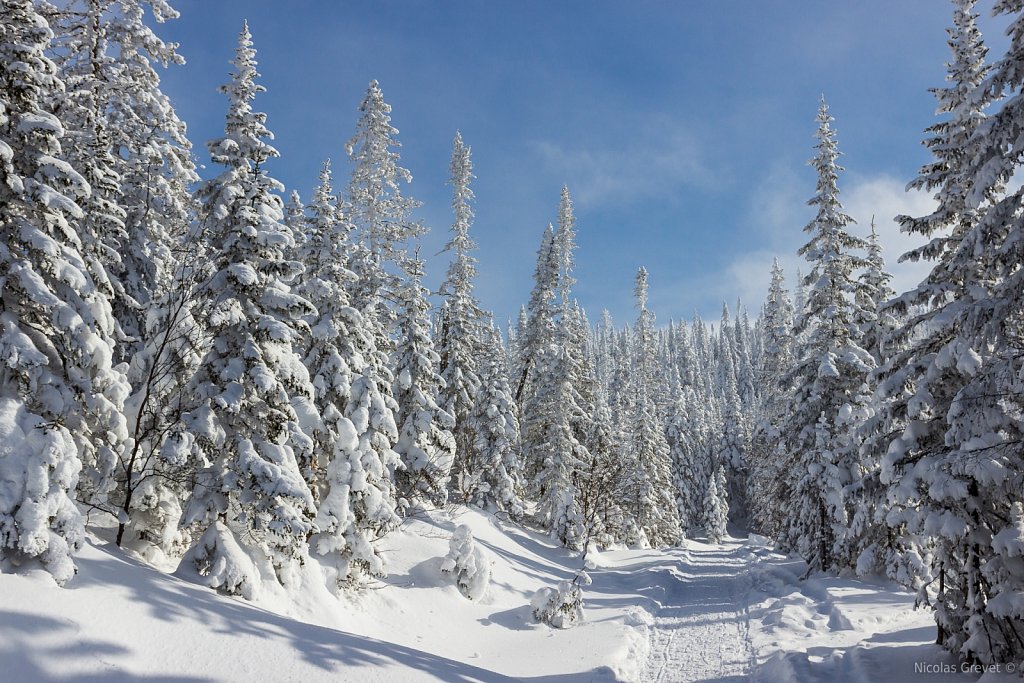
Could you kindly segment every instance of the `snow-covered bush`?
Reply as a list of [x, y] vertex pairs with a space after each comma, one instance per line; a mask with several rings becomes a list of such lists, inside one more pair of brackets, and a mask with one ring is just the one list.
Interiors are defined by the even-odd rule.
[[572, 580], [561, 581], [556, 588], [545, 587], [537, 591], [531, 600], [531, 605], [535, 619], [553, 627], [563, 629], [572, 627], [583, 621], [583, 609], [582, 586], [591, 584], [590, 576], [581, 570]]
[[450, 541], [450, 549], [442, 565], [442, 572], [455, 574], [457, 585], [461, 593], [470, 600], [479, 600], [485, 594], [490, 582], [490, 561], [481, 547], [475, 543], [470, 528], [464, 524], [458, 526]]
[[198, 542], [191, 547], [182, 559], [177, 574], [183, 577], [231, 595], [240, 595], [250, 601], [257, 597], [262, 576], [251, 553], [242, 547], [230, 529], [220, 521], [215, 521], [207, 529]]

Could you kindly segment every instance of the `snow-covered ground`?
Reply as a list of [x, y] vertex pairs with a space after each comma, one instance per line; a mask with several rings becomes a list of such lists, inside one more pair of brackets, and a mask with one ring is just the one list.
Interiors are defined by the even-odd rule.
[[[755, 542], [733, 540], [717, 545], [689, 542], [684, 549], [610, 551], [591, 556], [584, 625], [559, 631], [533, 621], [529, 604], [533, 591], [574, 575], [580, 561], [544, 537], [474, 511], [453, 513], [434, 512], [409, 522], [385, 540], [390, 577], [355, 595], [337, 599], [324, 590], [308, 589], [301, 601], [264, 593], [256, 604], [222, 595], [146, 565], [95, 537], [78, 556], [79, 574], [62, 590], [42, 570], [0, 577], [0, 679], [7, 681], [145, 680], [150, 681], [549, 681], [940, 681], [958, 683], [977, 680], [980, 673], [965, 673], [933, 644], [934, 627], [927, 611], [913, 611], [913, 596], [885, 584], [824, 577], [800, 581], [801, 563], [777, 555]], [[489, 591], [481, 601], [468, 601], [440, 568], [456, 525], [466, 523], [493, 562]]]

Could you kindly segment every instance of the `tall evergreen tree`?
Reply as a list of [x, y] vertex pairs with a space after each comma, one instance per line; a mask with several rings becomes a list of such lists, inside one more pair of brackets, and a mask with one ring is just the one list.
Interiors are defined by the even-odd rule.
[[0, 5], [0, 178], [0, 228], [4, 232], [0, 245], [0, 357], [3, 361], [0, 433], [7, 447], [0, 459], [6, 482], [0, 497], [0, 570], [37, 558], [60, 585], [76, 573], [71, 556], [84, 540], [83, 519], [71, 499], [83, 462], [104, 462], [107, 452], [128, 437], [121, 406], [128, 390], [123, 375], [112, 368], [111, 338], [114, 325], [108, 300], [93, 281], [76, 228], [85, 215], [77, 201], [90, 195], [88, 182], [62, 156], [63, 125], [46, 105], [64, 88], [54, 65], [45, 55], [54, 34], [30, 0], [4, 0]]
[[[934, 578], [937, 591], [934, 605], [938, 630], [937, 642], [959, 652], [968, 638], [968, 623], [980, 605], [970, 603], [985, 581], [980, 573], [980, 550], [967, 534], [977, 499], [964, 501], [964, 492], [977, 485], [958, 455], [960, 441], [948, 422], [955, 407], [970, 396], [967, 386], [978, 373], [988, 345], [978, 346], [973, 338], [976, 299], [989, 296], [982, 250], [973, 241], [976, 224], [1000, 190], [990, 182], [979, 187], [988, 196], [985, 202], [967, 200], [976, 186], [969, 169], [977, 147], [978, 132], [987, 119], [976, 95], [989, 70], [972, 0], [956, 0], [949, 40], [948, 87], [933, 89], [943, 119], [926, 130], [931, 136], [924, 142], [936, 158], [922, 168], [909, 187], [934, 191], [938, 204], [933, 212], [922, 217], [898, 216], [902, 232], [918, 235], [926, 242], [901, 257], [902, 261], [933, 261], [931, 272], [916, 288], [900, 296], [886, 307], [903, 320], [891, 341], [900, 347], [881, 369], [879, 429], [892, 440], [882, 461], [881, 479], [888, 487], [888, 542], [873, 551], [877, 562], [890, 575], [913, 587]], [[930, 563], [928, 549], [934, 542], [934, 554]]]
[[865, 248], [864, 241], [849, 234], [846, 229], [852, 222], [839, 201], [838, 177], [842, 167], [837, 164], [838, 151], [827, 105], [822, 99], [818, 114], [817, 153], [811, 161], [818, 175], [816, 194], [808, 203], [818, 211], [804, 230], [812, 237], [798, 252], [809, 260], [811, 271], [804, 281], [809, 287], [806, 311], [796, 329], [806, 334], [797, 354], [798, 360], [785, 379], [794, 389], [791, 411], [783, 420], [781, 432], [791, 479], [792, 499], [786, 503], [783, 544], [797, 550], [807, 559], [810, 569], [829, 569], [845, 565], [846, 558], [838, 557], [836, 541], [847, 521], [847, 511], [842, 489], [860, 475], [853, 430], [864, 417], [867, 402], [865, 381], [874, 364], [872, 357], [859, 345], [858, 311], [853, 300], [860, 286], [852, 274], [865, 263], [851, 251]]
[[465, 471], [474, 473], [477, 480], [468, 501], [485, 508], [495, 508], [505, 511], [514, 519], [521, 517], [525, 509], [522, 498], [523, 482], [518, 410], [514, 401], [503, 358], [504, 354], [499, 333], [492, 325], [484, 341], [484, 362], [481, 366], [481, 382], [469, 415], [471, 431], [475, 438], [473, 457]]
[[748, 490], [748, 505], [757, 529], [762, 533], [774, 537], [779, 533], [784, 502], [788, 499], [784, 464], [777, 447], [780, 440], [779, 427], [786, 413], [789, 400], [789, 388], [784, 385], [784, 378], [794, 363], [793, 308], [786, 290], [783, 272], [776, 259], [773, 263], [769, 290], [763, 313], [764, 351], [759, 370], [761, 390], [761, 400], [750, 452], [750, 476]]
[[637, 274], [635, 292], [639, 314], [635, 328], [636, 353], [631, 390], [633, 400], [631, 465], [633, 469], [628, 479], [634, 515], [638, 526], [653, 547], [677, 544], [682, 537], [674, 494], [669, 447], [652, 398], [648, 392], [653, 383], [657, 369], [655, 363], [655, 315], [647, 308], [648, 282], [646, 269], [641, 267]]
[[890, 286], [893, 276], [886, 271], [885, 261], [873, 218], [872, 219], [866, 250], [865, 267], [859, 278], [862, 286], [858, 293], [861, 299], [858, 303], [862, 317], [861, 325], [862, 346], [871, 353], [878, 366], [890, 355], [885, 345], [891, 338], [897, 323], [892, 311], [884, 306], [897, 294]]
[[[70, 86], [67, 95], [57, 99], [57, 111], [71, 130], [69, 153], [80, 160], [96, 187], [82, 232], [89, 252], [95, 255], [93, 269], [102, 266], [119, 328], [116, 359], [130, 361], [145, 344], [147, 307], [168, 288], [175, 272], [175, 248], [183, 237], [192, 213], [189, 185], [197, 179], [184, 126], [160, 87], [160, 77], [155, 67], [184, 63], [174, 44], [162, 41], [146, 23], [146, 7], [159, 24], [179, 15], [165, 0], [75, 0], [58, 6], [46, 5], [61, 36], [53, 51]], [[133, 374], [133, 382], [139, 382], [139, 373]]]
[[[1019, 446], [1024, 431], [1020, 422], [1021, 260], [1022, 252], [1021, 191], [1006, 193], [1003, 188], [1019, 170], [1024, 116], [1020, 94], [1023, 89], [1024, 1], [1006, 0], [996, 3], [995, 12], [1011, 15], [1009, 50], [986, 77], [982, 42], [971, 2], [960, 0], [955, 6], [949, 88], [936, 91], [941, 110], [951, 115], [933, 128], [936, 163], [924, 169], [917, 183], [938, 190], [939, 210], [922, 219], [901, 218], [904, 230], [933, 238], [916, 253], [936, 261], [928, 278], [914, 291], [901, 298], [903, 306], [926, 300], [933, 309], [910, 318], [903, 329], [912, 335], [906, 357], [910, 374], [894, 373], [888, 381], [892, 412], [906, 415], [907, 427], [889, 448], [882, 471], [902, 504], [888, 516], [896, 530], [932, 534], [939, 593], [934, 598], [939, 643], [975, 662], [1020, 662], [1024, 657], [1024, 612], [1020, 607], [1021, 573], [1020, 486], [1024, 472]], [[1008, 94], [999, 112], [985, 119], [982, 108]]]
[[[474, 196], [469, 184], [473, 178], [470, 148], [464, 144], [461, 135], [456, 133], [452, 153], [449, 182], [453, 189], [452, 207], [455, 217], [451, 230], [451, 236], [444, 249], [452, 254], [452, 261], [439, 291], [444, 299], [440, 323], [439, 355], [444, 386], [441, 392], [441, 405], [455, 420], [453, 431], [456, 446], [453, 483], [477, 481], [482, 473], [470, 468], [470, 461], [478, 461], [476, 434], [472, 431], [473, 423], [469, 418], [477, 394], [481, 389], [481, 379], [478, 374], [477, 361], [482, 312], [473, 294], [473, 282], [476, 272], [476, 259], [470, 256], [475, 247], [469, 233], [473, 217], [472, 203]], [[471, 498], [474, 494], [471, 489], [462, 492]]]
[[318, 186], [310, 203], [305, 238], [296, 253], [306, 269], [295, 290], [313, 304], [317, 312], [309, 317], [311, 331], [305, 362], [314, 386], [314, 403], [322, 421], [311, 429], [315, 455], [311, 462], [317, 502], [316, 531], [310, 540], [310, 548], [333, 575], [330, 583], [338, 588], [358, 584], [364, 576], [384, 574], [384, 561], [372, 542], [398, 524], [392, 475], [399, 461], [391, 446], [397, 436], [389, 383], [383, 386], [371, 359], [381, 356], [363, 315], [351, 305], [347, 289], [357, 278], [348, 266], [364, 252], [352, 240], [353, 226], [333, 192], [330, 164], [325, 162]]
[[448, 482], [457, 445], [450, 431], [454, 424], [454, 417], [438, 405], [439, 391], [445, 386], [438, 367], [440, 359], [433, 346], [427, 316], [429, 307], [421, 281], [424, 269], [418, 255], [405, 267], [411, 279], [399, 293], [400, 305], [398, 316], [399, 337], [393, 363], [396, 375], [394, 393], [398, 409], [399, 439], [395, 446], [405, 467], [399, 472], [399, 482], [403, 494], [409, 497], [421, 495], [441, 506], [448, 500]]
[[[372, 298], [394, 293], [398, 283], [398, 273], [407, 260], [406, 242], [425, 233], [424, 227], [412, 219], [411, 214], [420, 203], [402, 194], [402, 185], [412, 181], [411, 173], [400, 165], [398, 130], [391, 125], [391, 106], [385, 101], [378, 82], [373, 79], [359, 108], [360, 115], [354, 136], [346, 143], [346, 150], [353, 164], [352, 174], [347, 192], [351, 218], [357, 228], [360, 239], [369, 251], [369, 258], [355, 264], [360, 281], [352, 303], [362, 311]], [[383, 306], [383, 298], [376, 298], [374, 305]]]
[[[207, 530], [182, 561], [184, 567], [191, 565], [211, 587], [254, 597], [261, 579], [289, 582], [307, 550], [306, 540], [313, 529], [313, 497], [299, 467], [310, 458], [312, 443], [300, 428], [292, 401], [312, 400], [314, 392], [307, 371], [293, 347], [310, 331], [301, 318], [314, 312], [308, 301], [290, 292], [284, 282], [292, 280], [301, 266], [285, 257], [293, 243], [291, 233], [283, 223], [282, 185], [267, 174], [265, 163], [279, 154], [266, 140], [273, 137], [265, 125], [266, 115], [252, 110], [252, 101], [264, 88], [257, 84], [255, 53], [247, 24], [240, 34], [230, 83], [222, 88], [229, 101], [224, 136], [207, 144], [213, 161], [226, 169], [198, 190], [212, 260], [211, 274], [198, 293], [207, 314], [212, 343], [194, 380], [195, 407], [188, 418], [202, 459], [209, 463], [200, 473], [185, 520]], [[252, 563], [246, 563], [238, 549], [244, 549]]]
[[[119, 74], [113, 58], [108, 52], [108, 19], [104, 16], [112, 0], [84, 0], [73, 3], [59, 12], [46, 8], [54, 22], [56, 31], [51, 52], [56, 60], [65, 89], [48, 91], [52, 99], [45, 105], [61, 122], [66, 132], [61, 143], [63, 156], [84, 178], [92, 190], [78, 199], [84, 212], [76, 224], [81, 254], [91, 278], [102, 296], [110, 303], [115, 313], [112, 330], [98, 332], [107, 336], [105, 343], [113, 349], [115, 362], [121, 359], [117, 342], [125, 338], [117, 313], [124, 309], [137, 307], [137, 303], [129, 299], [115, 271], [120, 268], [121, 252], [126, 241], [125, 222], [120, 174], [111, 141], [111, 123], [108, 119], [108, 106], [119, 86]], [[103, 444], [102, 432], [97, 432], [100, 447], [86, 451], [78, 491], [79, 499], [112, 513], [117, 505], [108, 501], [116, 486], [117, 467], [126, 443]]]
[[549, 226], [544, 234], [538, 258], [534, 287], [528, 309], [529, 316], [522, 344], [520, 385], [517, 394], [522, 395], [522, 438], [528, 484], [538, 499], [538, 518], [567, 547], [578, 548], [585, 538], [585, 521], [580, 506], [577, 473], [592, 458], [581, 438], [580, 426], [586, 415], [585, 401], [578, 390], [582, 374], [579, 342], [575, 339], [570, 289], [573, 256], [562, 253], [564, 249], [573, 249], [574, 219], [567, 189], [563, 189], [559, 210], [559, 226], [556, 232]]

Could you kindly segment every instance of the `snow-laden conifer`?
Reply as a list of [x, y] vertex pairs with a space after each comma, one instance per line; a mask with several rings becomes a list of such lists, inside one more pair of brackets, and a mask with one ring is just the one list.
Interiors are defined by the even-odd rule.
[[[933, 89], [943, 119], [926, 129], [930, 136], [925, 142], [935, 159], [922, 167], [909, 187], [934, 191], [938, 203], [934, 211], [921, 217], [898, 216], [902, 232], [919, 236], [923, 243], [900, 258], [905, 261], [931, 260], [932, 270], [917, 287], [897, 297], [886, 308], [903, 319], [890, 342], [898, 347], [880, 371], [879, 440], [891, 439], [881, 463], [881, 480], [888, 488], [886, 520], [889, 532], [885, 543], [865, 549], [876, 568], [912, 587], [932, 580], [939, 643], [959, 652], [970, 634], [968, 623], [985, 608], [967, 597], [985, 589], [979, 544], [972, 542], [969, 532], [979, 519], [969, 508], [979, 503], [975, 463], [979, 454], [962, 455], [963, 436], [951, 428], [950, 419], [963, 414], [966, 402], [974, 403], [967, 412], [982, 416], [983, 407], [972, 400], [970, 386], [988, 355], [988, 340], [976, 337], [977, 301], [990, 297], [985, 263], [993, 253], [974, 229], [1000, 191], [1000, 181], [979, 183], [970, 168], [983, 138], [978, 131], [985, 123], [984, 102], [977, 95], [990, 69], [984, 64], [987, 51], [977, 26], [973, 0], [956, 0], [948, 42], [951, 52], [946, 87]], [[1003, 159], [1001, 150], [993, 159]]]
[[487, 454], [477, 453], [478, 441], [470, 415], [477, 395], [483, 389], [478, 370], [478, 355], [484, 365], [488, 362], [487, 354], [480, 354], [482, 329], [482, 312], [473, 292], [473, 280], [476, 274], [476, 260], [470, 253], [476, 248], [469, 233], [473, 218], [472, 204], [474, 197], [470, 184], [473, 177], [470, 148], [464, 144], [461, 135], [457, 132], [453, 144], [449, 183], [453, 190], [452, 207], [455, 218], [451, 228], [451, 236], [444, 249], [451, 254], [452, 261], [439, 291], [444, 301], [441, 314], [438, 350], [444, 384], [440, 394], [442, 407], [453, 416], [455, 423], [452, 430], [456, 444], [453, 483], [457, 490], [462, 489], [459, 483], [479, 479], [484, 473], [471, 466], [471, 461], [478, 465]]
[[401, 494], [409, 498], [420, 496], [442, 506], [448, 499], [448, 486], [456, 445], [451, 430], [455, 423], [452, 415], [438, 405], [439, 392], [445, 385], [439, 373], [439, 358], [431, 339], [427, 314], [430, 308], [422, 284], [423, 266], [417, 255], [406, 267], [410, 279], [399, 292], [398, 330], [399, 336], [393, 360], [395, 371], [394, 395], [398, 408], [397, 416], [400, 437], [394, 447], [401, 459], [404, 468], [397, 474]]
[[442, 572], [453, 574], [459, 591], [469, 600], [479, 600], [484, 597], [490, 582], [491, 562], [486, 553], [475, 541], [469, 526], [462, 524], [456, 528], [449, 542], [449, 551], [442, 564]]
[[[391, 123], [391, 106], [385, 101], [378, 81], [372, 80], [359, 107], [360, 114], [355, 133], [344, 146], [354, 167], [346, 193], [351, 219], [356, 226], [359, 238], [368, 251], [368, 257], [352, 264], [360, 280], [354, 289], [353, 304], [362, 312], [370, 300], [393, 292], [397, 286], [397, 273], [407, 260], [407, 242], [424, 234], [425, 228], [411, 217], [412, 212], [420, 203], [402, 193], [402, 185], [412, 181], [411, 173], [400, 165], [398, 131]], [[384, 299], [376, 298], [373, 305], [384, 306]], [[377, 339], [380, 346], [387, 338]]]
[[305, 269], [296, 286], [296, 292], [311, 301], [317, 312], [308, 317], [310, 328], [305, 361], [314, 389], [314, 402], [321, 421], [310, 430], [314, 443], [312, 466], [317, 513], [314, 523], [318, 530], [310, 539], [310, 550], [330, 572], [334, 588], [357, 584], [366, 574], [377, 575], [384, 573], [383, 559], [375, 549], [372, 542], [398, 524], [392, 475], [399, 461], [391, 446], [396, 436], [389, 380], [382, 391], [383, 381], [371, 360], [381, 357], [364, 316], [351, 305], [347, 289], [356, 277], [348, 265], [364, 252], [352, 240], [353, 228], [333, 190], [330, 162], [325, 162], [304, 223], [305, 240], [295, 250]]
[[128, 437], [121, 409], [128, 390], [123, 375], [113, 369], [111, 339], [114, 325], [108, 300], [93, 281], [77, 231], [84, 212], [75, 201], [90, 196], [89, 184], [62, 156], [61, 139], [65, 129], [45, 104], [56, 99], [64, 87], [46, 53], [53, 34], [31, 1], [7, 0], [0, 4], [0, 178], [0, 227], [4, 234], [0, 244], [0, 353], [3, 369], [0, 421], [4, 449], [0, 457], [0, 477], [5, 483], [0, 494], [0, 567], [5, 570], [26, 560], [38, 559], [60, 585], [76, 573], [71, 556], [83, 540], [83, 520], [71, 499], [83, 463], [114, 462], [114, 448]]
[[853, 222], [839, 202], [838, 176], [842, 168], [835, 162], [839, 155], [827, 105], [822, 99], [818, 114], [817, 153], [811, 162], [817, 173], [817, 192], [808, 204], [816, 208], [816, 215], [804, 229], [812, 237], [800, 250], [812, 266], [805, 281], [809, 289], [806, 310], [797, 327], [807, 335], [798, 348], [797, 361], [785, 379], [795, 389], [790, 409], [779, 429], [787, 458], [785, 466], [791, 480], [791, 499], [776, 503], [784, 508], [783, 544], [799, 551], [814, 569], [841, 567], [846, 558], [837, 557], [836, 539], [848, 520], [843, 488], [861, 475], [853, 429], [866, 417], [866, 380], [875, 363], [871, 357], [859, 344], [858, 316], [854, 297], [859, 288], [853, 272], [863, 266], [863, 260], [852, 251], [865, 248], [864, 241], [846, 231]]
[[[283, 223], [281, 184], [267, 174], [265, 163], [279, 154], [267, 141], [272, 137], [263, 114], [252, 110], [253, 99], [265, 89], [256, 83], [256, 61], [248, 26], [242, 27], [230, 83], [221, 88], [229, 100], [224, 136], [207, 144], [214, 162], [224, 167], [223, 173], [200, 186], [201, 215], [212, 261], [211, 274], [197, 292], [206, 313], [212, 342], [194, 380], [194, 406], [188, 417], [190, 431], [195, 435], [199, 456], [206, 464], [199, 474], [185, 521], [207, 530], [181, 562], [186, 571], [196, 570], [210, 586], [232, 591], [270, 579], [288, 583], [307, 552], [307, 538], [313, 530], [313, 497], [299, 467], [310, 459], [313, 442], [301, 431], [292, 401], [312, 401], [314, 391], [307, 371], [293, 347], [310, 331], [301, 318], [314, 312], [308, 301], [290, 291], [283, 281], [292, 280], [301, 266], [285, 257], [294, 244], [291, 233]], [[248, 564], [237, 565], [234, 546], [241, 546], [260, 574], [253, 577]]]
[[[115, 313], [111, 329], [96, 328], [113, 350], [115, 363], [122, 359], [117, 342], [124, 337], [116, 314], [126, 306], [135, 307], [135, 302], [127, 300], [123, 286], [116, 275], [126, 237], [120, 171], [111, 139], [112, 122], [108, 120], [107, 106], [118, 86], [119, 75], [108, 49], [108, 21], [105, 15], [112, 0], [98, 0], [90, 2], [72, 3], [58, 11], [49, 6], [44, 8], [56, 25], [52, 53], [65, 88], [50, 91], [46, 107], [60, 120], [65, 132], [61, 145], [63, 157], [83, 176], [92, 191], [77, 199], [83, 211], [76, 224], [82, 258], [99, 294], [107, 300]], [[78, 490], [78, 499], [112, 512], [116, 506], [107, 500], [116, 487], [117, 466], [126, 446], [123, 438], [111, 440], [101, 429], [83, 453], [83, 467]], [[119, 368], [122, 382], [125, 368]]]
[[657, 547], [676, 544], [682, 538], [677, 507], [674, 495], [669, 446], [653, 400], [649, 393], [657, 371], [655, 364], [655, 315], [647, 308], [648, 282], [646, 269], [641, 267], [637, 274], [635, 292], [639, 314], [634, 333], [636, 337], [636, 358], [630, 390], [633, 401], [632, 427], [627, 434], [631, 441], [630, 464], [632, 471], [626, 475], [633, 515], [638, 526], [651, 546]]
[[794, 361], [793, 354], [794, 349], [793, 324], [794, 309], [785, 286], [784, 274], [776, 259], [773, 263], [769, 288], [762, 315], [763, 345], [764, 349], [758, 373], [761, 395], [757, 413], [758, 419], [751, 441], [748, 487], [748, 503], [752, 521], [760, 533], [775, 538], [781, 525], [781, 501], [787, 500], [786, 473], [779, 448], [780, 436], [779, 427], [787, 410], [789, 391], [783, 380]]
[[532, 387], [528, 384], [538, 371], [537, 367], [540, 356], [553, 340], [555, 333], [555, 321], [557, 310], [555, 303], [556, 290], [558, 286], [559, 259], [553, 226], [549, 224], [542, 236], [541, 243], [537, 253], [537, 260], [534, 273], [534, 284], [529, 301], [525, 310], [525, 318], [521, 315], [519, 334], [517, 340], [517, 371], [515, 399], [521, 406]]
[[[901, 504], [888, 515], [893, 526], [932, 535], [938, 589], [935, 604], [939, 643], [971, 660], [986, 663], [1024, 661], [1024, 614], [1018, 592], [1021, 584], [1016, 565], [1019, 512], [1016, 508], [1024, 466], [1018, 446], [1022, 437], [1020, 364], [1022, 287], [1020, 264], [1024, 250], [1021, 191], [1004, 192], [1005, 185], [1019, 172], [1024, 112], [1020, 96], [1024, 83], [1021, 54], [1024, 49], [1024, 1], [1010, 0], [996, 3], [994, 11], [1011, 16], [1009, 50], [985, 77], [984, 52], [971, 1], [963, 0], [955, 4], [950, 87], [937, 93], [942, 111], [951, 113], [936, 134], [936, 167], [924, 169], [918, 183], [938, 190], [939, 210], [927, 218], [901, 220], [905, 230], [934, 238], [918, 253], [937, 262], [918, 290], [902, 297], [906, 304], [928, 301], [934, 310], [910, 318], [909, 374], [893, 401], [896, 411], [906, 405], [907, 426], [886, 455], [883, 471]], [[999, 111], [984, 119], [982, 108], [1008, 95]]]
[[465, 471], [474, 473], [467, 501], [487, 509], [494, 508], [505, 511], [515, 520], [525, 513], [522, 498], [522, 465], [518, 411], [507, 376], [507, 370], [503, 361], [504, 352], [498, 330], [491, 325], [486, 331], [482, 345], [484, 362], [480, 366], [480, 384], [468, 418], [475, 439], [473, 455]]

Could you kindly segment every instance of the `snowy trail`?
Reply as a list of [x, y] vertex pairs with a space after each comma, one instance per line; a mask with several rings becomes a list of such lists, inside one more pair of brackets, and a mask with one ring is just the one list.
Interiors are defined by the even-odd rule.
[[738, 542], [727, 542], [718, 546], [691, 545], [679, 562], [655, 569], [655, 587], [663, 594], [652, 596], [659, 605], [650, 628], [650, 654], [641, 680], [662, 683], [705, 681], [731, 682], [745, 680], [750, 671], [754, 655], [750, 641], [746, 602], [750, 587], [751, 553]]

